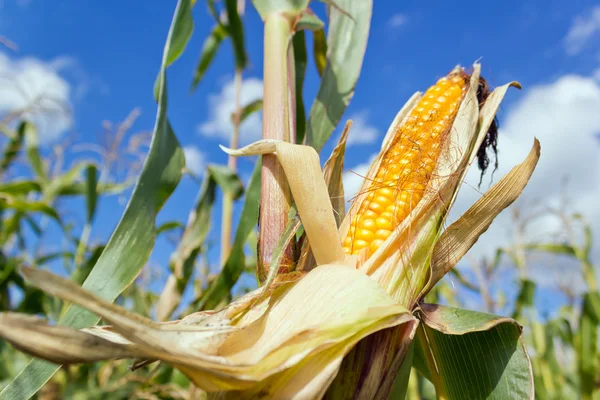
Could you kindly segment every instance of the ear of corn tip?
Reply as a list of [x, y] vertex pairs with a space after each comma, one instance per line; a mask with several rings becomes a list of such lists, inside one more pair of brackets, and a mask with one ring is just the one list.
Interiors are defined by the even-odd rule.
[[426, 91], [416, 105], [396, 129], [392, 142], [384, 154], [378, 170], [367, 190], [367, 194], [358, 208], [356, 215], [352, 217], [348, 233], [343, 243], [346, 254], [374, 253], [391, 234], [394, 229], [406, 218], [424, 196], [429, 181], [436, 166], [443, 142], [452, 125], [469, 85], [469, 76], [460, 68], [455, 68], [446, 76], [440, 79]]

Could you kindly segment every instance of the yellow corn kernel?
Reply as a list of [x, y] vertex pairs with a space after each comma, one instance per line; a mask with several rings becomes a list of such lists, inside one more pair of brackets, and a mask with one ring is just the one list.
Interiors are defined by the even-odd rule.
[[397, 129], [391, 144], [383, 157], [379, 168], [364, 199], [358, 208], [358, 212], [352, 220], [348, 234], [343, 243], [346, 254], [356, 254], [364, 248], [371, 254], [376, 251], [391, 234], [393, 230], [409, 215], [423, 197], [438, 160], [442, 143], [451, 127], [461, 102], [468, 88], [468, 75], [463, 72], [455, 72], [450, 75], [440, 79], [436, 84], [428, 89], [418, 103]]

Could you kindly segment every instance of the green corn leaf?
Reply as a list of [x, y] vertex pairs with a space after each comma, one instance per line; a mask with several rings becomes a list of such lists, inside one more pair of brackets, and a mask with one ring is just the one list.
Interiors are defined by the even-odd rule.
[[182, 229], [186, 227], [180, 222], [178, 221], [169, 221], [164, 223], [157, 227], [157, 235], [168, 232], [178, 229]]
[[588, 292], [583, 297], [582, 312], [580, 316], [577, 352], [578, 354], [578, 367], [579, 373], [581, 394], [583, 399], [589, 399], [596, 398], [595, 394], [598, 392], [596, 381], [599, 369], [598, 350], [598, 327], [600, 320], [600, 293], [596, 292]]
[[327, 42], [324, 29], [320, 29], [313, 32], [313, 55], [317, 71], [322, 78], [322, 76], [326, 65], [327, 59]]
[[194, 269], [195, 261], [202, 247], [209, 232], [212, 208], [216, 197], [216, 187], [219, 186], [225, 193], [229, 193], [235, 200], [243, 194], [243, 185], [235, 173], [227, 167], [216, 165], [210, 165], [207, 169], [206, 177], [201, 189], [199, 197], [195, 207], [191, 213], [185, 230], [176, 250], [172, 255], [170, 261], [171, 273], [162, 291], [156, 308], [157, 318], [162, 321], [167, 320], [179, 304], [182, 296]]
[[39, 139], [37, 130], [34, 125], [28, 122], [22, 122], [19, 127], [20, 134], [24, 135], [26, 146], [26, 154], [36, 177], [43, 182], [47, 181], [47, 175], [44, 164], [39, 151]]
[[[323, 72], [321, 84], [316, 98], [311, 108], [307, 126], [307, 136], [308, 144], [312, 146], [319, 152], [327, 141], [340, 120], [353, 95], [360, 72], [366, 48], [372, 12], [372, 1], [368, 0], [361, 1], [341, 0], [336, 2], [337, 6], [330, 9], [328, 38], [327, 63]], [[351, 17], [344, 15], [346, 11]]]
[[50, 217], [56, 221], [59, 225], [63, 224], [56, 210], [44, 201], [30, 201], [20, 198], [4, 197], [0, 197], [0, 210], [7, 209], [11, 209], [23, 213], [41, 213]]
[[545, 252], [558, 255], [562, 255], [575, 256], [576, 252], [575, 248], [569, 244], [563, 243], [531, 243], [524, 246], [526, 250], [534, 251]]
[[[96, 264], [83, 284], [85, 289], [107, 300], [114, 301], [119, 294], [132, 283], [145, 264], [152, 250], [155, 236], [155, 217], [180, 180], [184, 164], [184, 155], [167, 119], [166, 110], [167, 103], [165, 71], [168, 64], [174, 60], [173, 56], [181, 53], [191, 34], [192, 26], [191, 5], [189, 0], [179, 0], [173, 19], [164, 51], [159, 82], [158, 111], [151, 146], [137, 185], [122, 217]], [[60, 366], [34, 358], [27, 366], [0, 394], [1, 400], [27, 399], [34, 395], [54, 374]], [[86, 310], [72, 306], [67, 311], [59, 323], [66, 326], [81, 328], [93, 325], [100, 319]]]
[[97, 189], [98, 181], [98, 171], [95, 165], [90, 164], [86, 168], [86, 198], [87, 220], [89, 224], [93, 221], [96, 210], [97, 201], [98, 195]]
[[213, 309], [225, 298], [230, 294], [230, 291], [244, 270], [245, 264], [245, 260], [244, 247], [249, 236], [256, 226], [258, 219], [258, 206], [260, 199], [260, 180], [261, 162], [257, 161], [254, 171], [247, 188], [243, 208], [234, 240], [229, 256], [219, 275], [210, 285], [200, 298], [195, 306], [197, 310], [204, 309]]
[[0, 184], [0, 193], [12, 195], [25, 195], [31, 192], [41, 192], [41, 187], [39, 182], [28, 180], [13, 180], [13, 181]]
[[421, 304], [422, 324], [418, 327], [415, 348], [414, 366], [436, 387], [438, 398], [451, 399], [533, 399], [534, 393], [532, 370], [522, 336], [522, 328], [512, 319], [473, 311], [428, 304]]
[[225, 4], [226, 8], [228, 21], [227, 26], [229, 33], [231, 37], [235, 54], [235, 63], [237, 69], [242, 70], [247, 65], [247, 58], [244, 41], [244, 30], [241, 18], [237, 10], [237, 0], [225, 0]]
[[17, 157], [22, 147], [24, 140], [24, 129], [19, 128], [13, 135], [9, 137], [9, 141], [5, 147], [3, 153], [2, 158], [0, 162], [0, 176], [4, 174]]
[[[240, 118], [240, 123], [241, 123], [247, 118], [254, 113], [259, 111], [262, 110], [263, 104], [263, 100], [261, 99], [257, 99], [248, 104], [242, 108]], [[233, 121], [235, 117], [235, 113], [232, 113], [231, 117], [232, 121]]]
[[295, 83], [296, 105], [296, 142], [300, 144], [304, 143], [306, 124], [306, 114], [303, 94], [303, 90], [306, 71], [307, 59], [305, 32], [303, 31], [299, 31], [294, 34], [292, 42], [294, 54], [295, 72]]
[[195, 71], [194, 77], [191, 86], [191, 90], [194, 90], [200, 82], [215, 56], [222, 42], [228, 35], [227, 28], [221, 24], [217, 24], [205, 40], [202, 49], [199, 61]]
[[517, 320], [521, 317], [522, 311], [526, 308], [533, 306], [535, 291], [536, 287], [535, 282], [531, 281], [532, 280], [522, 279], [520, 285], [521, 285], [519, 293], [517, 299], [516, 298], [515, 310], [512, 317], [513, 319]]

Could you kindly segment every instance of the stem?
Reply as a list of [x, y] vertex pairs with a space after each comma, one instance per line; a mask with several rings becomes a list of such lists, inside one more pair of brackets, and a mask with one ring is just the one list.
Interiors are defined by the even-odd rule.
[[[295, 125], [294, 115], [290, 113], [290, 104], [295, 101], [294, 84], [290, 84], [290, 78], [293, 74], [294, 63], [289, 64], [290, 57], [289, 52], [293, 49], [290, 45], [292, 22], [282, 14], [272, 13], [265, 20], [265, 43], [263, 118], [263, 139], [275, 139], [290, 142], [295, 142], [295, 133], [293, 129]], [[286, 227], [288, 211], [291, 205], [291, 196], [284, 172], [275, 155], [264, 155], [262, 167], [260, 215], [259, 219], [260, 231], [258, 250], [258, 279], [263, 282], [269, 271], [273, 251]], [[293, 242], [284, 252], [280, 266], [290, 266], [293, 261]]]
[[[221, 268], [225, 265], [231, 250], [231, 239], [233, 212], [233, 204], [234, 200], [232, 194], [226, 192], [224, 195], [222, 209], [221, 240]], [[243, 69], [236, 67], [234, 79], [234, 99], [235, 105], [232, 122], [233, 128], [229, 147], [236, 150], [239, 146], [239, 135], [240, 131], [242, 107], [241, 102], [242, 77]], [[229, 155], [228, 160], [228, 166], [234, 173], [237, 172], [237, 158]], [[238, 13], [242, 19], [245, 10], [245, 0], [238, 0], [237, 5]]]
[[[233, 213], [233, 204], [234, 200], [231, 193], [225, 193], [223, 198], [222, 213], [221, 240], [221, 268], [224, 266], [229, 256], [231, 248], [231, 237]], [[239, 146], [239, 137], [241, 113], [241, 98], [242, 76], [242, 69], [236, 68], [234, 80], [235, 102], [235, 106], [233, 118], [233, 129], [229, 147], [236, 150]], [[229, 155], [228, 160], [228, 167], [235, 173], [237, 170], [237, 158]]]

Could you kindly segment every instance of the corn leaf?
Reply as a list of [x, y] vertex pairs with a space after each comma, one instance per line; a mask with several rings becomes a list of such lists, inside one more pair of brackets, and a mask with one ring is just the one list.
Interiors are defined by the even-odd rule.
[[324, 29], [320, 29], [313, 32], [313, 56], [318, 74], [322, 77], [324, 72], [327, 60], [327, 42]]
[[598, 328], [600, 321], [600, 293], [596, 292], [588, 292], [583, 297], [582, 311], [580, 317], [579, 326], [577, 351], [579, 364], [578, 369], [580, 381], [582, 398], [590, 399], [595, 397], [598, 390], [596, 383], [599, 369], [598, 350]]
[[534, 392], [532, 370], [522, 336], [522, 329], [514, 320], [478, 312], [430, 304], [421, 304], [422, 323], [417, 330], [414, 365], [436, 388], [438, 398], [453, 399], [534, 399]]
[[196, 259], [208, 234], [210, 227], [212, 207], [216, 197], [216, 189], [218, 185], [226, 193], [230, 193], [234, 199], [239, 198], [243, 192], [243, 186], [236, 174], [226, 167], [211, 164], [207, 169], [207, 173], [196, 205], [189, 215], [187, 226], [179, 243], [169, 262], [171, 273], [160, 295], [156, 308], [156, 314], [159, 321], [164, 321], [168, 319], [180, 302], [184, 291], [193, 272]]
[[215, 56], [222, 42], [227, 36], [228, 32], [225, 26], [221, 24], [216, 24], [213, 29], [205, 40], [202, 48], [200, 58], [194, 74], [194, 77], [191, 86], [191, 90], [194, 90], [200, 82]]
[[93, 220], [95, 215], [98, 195], [97, 189], [98, 181], [98, 172], [96, 166], [92, 165], [88, 165], [86, 168], [86, 198], [87, 220], [90, 224]]
[[61, 219], [55, 209], [53, 208], [45, 202], [41, 201], [30, 201], [23, 199], [19, 198], [5, 197], [0, 197], [0, 210], [7, 209], [12, 209], [19, 212], [24, 213], [31, 213], [38, 212], [48, 216], [55, 220], [59, 225], [62, 225]]
[[[263, 106], [263, 101], [262, 99], [258, 99], [254, 101], [253, 101], [242, 108], [240, 118], [240, 123], [241, 123], [252, 114], [261, 110]], [[232, 122], [235, 117], [234, 113], [231, 114]]]
[[512, 316], [513, 319], [518, 320], [520, 319], [522, 311], [526, 308], [533, 306], [535, 291], [536, 287], [535, 282], [527, 279], [522, 279], [520, 284], [520, 288], [519, 293], [516, 300], [515, 309]]
[[18, 130], [11, 135], [9, 135], [9, 140], [5, 147], [3, 151], [2, 158], [0, 162], [0, 176], [2, 176], [8, 169], [13, 162], [17, 157], [23, 145], [24, 139], [24, 129], [21, 128], [25, 122], [20, 125]]
[[[191, 33], [191, 9], [189, 0], [179, 0], [164, 51], [159, 82], [159, 104], [151, 147], [140, 177], [125, 211], [100, 258], [83, 284], [84, 288], [109, 301], [113, 301], [136, 277], [146, 262], [152, 250], [155, 236], [155, 219], [156, 215], [179, 181], [184, 165], [184, 156], [167, 119], [166, 112], [167, 102], [165, 72], [168, 61], [172, 62], [174, 55], [180, 54]], [[35, 358], [0, 394], [0, 399], [27, 399], [34, 395], [60, 367]], [[92, 325], [98, 321], [98, 317], [89, 312], [77, 307], [70, 307], [60, 321], [60, 325], [81, 328]]]
[[31, 166], [35, 175], [40, 181], [45, 182], [47, 179], [47, 175], [44, 164], [39, 151], [39, 139], [37, 130], [34, 125], [28, 122], [22, 122], [19, 127], [20, 134], [24, 135], [26, 146], [26, 153]]
[[292, 41], [294, 56], [295, 71], [296, 117], [296, 143], [300, 144], [303, 143], [305, 137], [306, 123], [306, 113], [303, 95], [303, 90], [306, 71], [307, 60], [306, 41], [306, 36], [304, 30], [294, 33]]
[[224, 299], [229, 295], [231, 290], [244, 270], [245, 264], [245, 260], [244, 247], [249, 236], [256, 226], [258, 219], [258, 206], [260, 199], [260, 178], [261, 162], [258, 161], [255, 166], [254, 171], [247, 188], [242, 212], [230, 254], [217, 279], [211, 283], [195, 305], [195, 309], [210, 309], [214, 308]]
[[[353, 95], [355, 86], [359, 76], [366, 48], [369, 31], [372, 9], [372, 0], [366, 0], [360, 1], [342, 0], [336, 2], [339, 8], [334, 7], [330, 9], [328, 38], [327, 61], [323, 74], [317, 97], [312, 105], [307, 124], [307, 143], [315, 148], [319, 153], [327, 141], [340, 120]], [[351, 17], [344, 15], [340, 8], [346, 11]]]
[[225, 5], [227, 13], [227, 29], [232, 40], [235, 56], [236, 69], [242, 70], [247, 65], [247, 58], [244, 40], [244, 31], [243, 24], [237, 9], [237, 0], [225, 0]]

